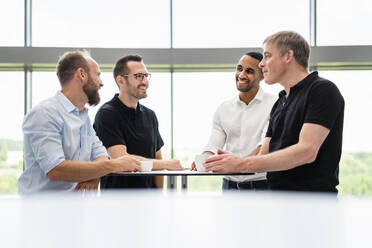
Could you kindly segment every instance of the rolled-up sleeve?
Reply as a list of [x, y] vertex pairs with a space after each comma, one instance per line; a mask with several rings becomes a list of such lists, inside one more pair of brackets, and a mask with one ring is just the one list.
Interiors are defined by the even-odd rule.
[[62, 146], [62, 136], [61, 138], [62, 125], [58, 123], [55, 117], [48, 114], [48, 112], [43, 109], [39, 109], [38, 111], [34, 111], [29, 115], [25, 119], [23, 125], [23, 129], [25, 141], [29, 144], [29, 148], [33, 154], [36, 162], [40, 167], [42, 171], [46, 174], [55, 167], [61, 163], [65, 160], [65, 158]]
[[257, 147], [260, 146], [262, 146], [264, 142], [264, 141], [267, 136], [266, 136], [269, 125], [269, 119], [268, 119], [263, 129], [262, 130], [260, 141], [257, 143]]

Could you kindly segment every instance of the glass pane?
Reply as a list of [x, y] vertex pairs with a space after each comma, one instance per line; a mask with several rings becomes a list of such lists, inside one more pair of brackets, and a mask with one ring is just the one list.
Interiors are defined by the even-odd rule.
[[[175, 158], [179, 159], [184, 167], [190, 167], [194, 159], [195, 155], [200, 153], [202, 148], [207, 144], [209, 138], [212, 122], [213, 115], [220, 103], [235, 96], [236, 94], [234, 74], [230, 72], [223, 72], [219, 73], [174, 73], [174, 148]], [[222, 177], [219, 176], [215, 177], [205, 176], [207, 177], [188, 177], [188, 190], [193, 191], [207, 190], [214, 191], [220, 191], [222, 186]]]
[[372, 135], [370, 131], [370, 123], [372, 123], [372, 116], [369, 112], [369, 106], [372, 106], [372, 85], [370, 81], [366, 80], [372, 77], [372, 71], [321, 71], [319, 75], [334, 82], [339, 88], [345, 100], [344, 132], [343, 133], [343, 152], [340, 167], [340, 184], [339, 189], [342, 194], [367, 194], [372, 195], [372, 144], [371, 146]]
[[309, 0], [303, 0], [297, 1], [285, 0], [281, 1], [271, 0], [265, 1], [264, 6], [271, 6], [263, 9], [263, 3], [259, 1], [233, 0], [229, 1], [217, 0], [190, 0], [186, 1], [180, 0], [174, 0], [174, 47], [185, 47], [189, 48], [202, 47], [260, 47], [267, 36], [281, 30], [291, 30], [299, 32], [307, 40], [309, 36]]
[[[163, 155], [166, 159], [170, 157], [170, 137], [171, 133], [170, 122], [170, 73], [152, 73], [150, 84], [148, 91], [148, 98], [141, 100], [141, 103], [155, 111], [159, 122], [159, 129], [165, 144], [162, 150]], [[60, 91], [60, 86], [55, 72], [33, 72], [33, 106], [34, 106], [41, 101], [54, 95], [58, 89]], [[94, 107], [89, 107], [89, 115], [93, 125], [95, 115], [101, 105], [106, 102], [112, 99], [115, 93], [119, 92], [118, 88], [111, 72], [105, 72], [101, 74], [101, 78], [104, 84], [100, 91], [101, 100], [100, 104]]]
[[164, 159], [171, 159], [171, 86], [171, 73], [152, 73], [150, 84], [147, 92], [148, 94], [147, 98], [140, 101], [142, 104], [151, 109], [155, 112], [158, 119], [159, 125], [159, 130], [161, 135], [164, 142], [164, 146], [162, 148], [162, 154]]
[[23, 143], [22, 126], [24, 107], [24, 72], [0, 72], [0, 90], [1, 94], [0, 101], [0, 111], [5, 118], [0, 122], [0, 194], [13, 194], [17, 193], [17, 180], [22, 171], [23, 165]]
[[8, 1], [0, 1], [0, 24], [1, 22], [0, 29], [0, 46], [24, 46], [24, 0], [10, 0]]
[[32, 75], [32, 107], [36, 106], [39, 102], [53, 96], [58, 91], [56, 90], [60, 90], [60, 85], [57, 77], [55, 72], [33, 72]]
[[33, 2], [33, 46], [60, 46], [83, 47], [126, 47], [135, 48], [139, 47], [143, 48], [148, 47], [170, 47], [170, 29], [169, 0], [159, 0], [155, 1], [147, 0], [131, 1], [127, 0], [123, 1], [107, 0], [103, 2], [98, 0], [89, 0], [77, 1], [73, 0], [59, 1], [38, 0]]
[[366, 25], [372, 22], [372, 6], [369, 0], [364, 0], [351, 1], [347, 0], [329, 0], [327, 1], [317, 1], [318, 17], [317, 36], [318, 40], [317, 44], [322, 46], [331, 45], [372, 45], [372, 33], [365, 29]]

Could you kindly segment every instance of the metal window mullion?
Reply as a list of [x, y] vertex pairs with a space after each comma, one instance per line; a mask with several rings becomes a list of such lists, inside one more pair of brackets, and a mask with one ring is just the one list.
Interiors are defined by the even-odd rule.
[[[173, 78], [174, 74], [173, 73], [174, 67], [172, 61], [170, 64], [170, 69], [171, 79], [170, 83], [171, 97], [170, 101], [171, 107], [171, 156], [172, 160], [174, 157], [174, 101], [173, 92], [174, 94], [173, 85]], [[172, 51], [173, 47], [173, 0], [170, 0], [170, 48]], [[176, 187], [176, 177], [174, 176], [168, 176], [168, 188], [171, 189], [175, 189]]]
[[310, 28], [310, 45], [315, 47], [316, 45], [317, 47], [317, 0], [309, 0], [309, 4], [310, 6], [309, 10], [310, 18], [310, 24], [309, 22]]
[[[28, 64], [26, 61], [24, 64], [24, 114], [27, 114], [30, 109], [31, 109], [32, 105], [32, 64]], [[32, 45], [32, 0], [24, 0], [24, 47], [31, 47]]]
[[[173, 66], [172, 64], [170, 73], [171, 75], [170, 85], [171, 95], [170, 99], [171, 109], [171, 150], [171, 157], [173, 160], [174, 156], [174, 100], [173, 91]], [[168, 187], [169, 189], [173, 189], [176, 188], [176, 177], [174, 176], [168, 176]]]
[[24, 0], [24, 45], [25, 47], [29, 47], [32, 46], [32, 0]]

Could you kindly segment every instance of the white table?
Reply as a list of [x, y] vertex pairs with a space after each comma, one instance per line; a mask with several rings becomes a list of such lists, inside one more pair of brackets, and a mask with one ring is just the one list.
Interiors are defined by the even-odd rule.
[[223, 193], [222, 195], [181, 193], [170, 191], [166, 193], [136, 191], [132, 192], [122, 191], [115, 194], [105, 194], [100, 197], [84, 197], [80, 194], [68, 195], [53, 194], [22, 199], [14, 199], [0, 198], [0, 247], [13, 248], [101, 248], [105, 247], [168, 248], [184, 248], [209, 247], [218, 248], [235, 247], [286, 248], [340, 248], [371, 247], [372, 198], [349, 198], [338, 200], [318, 194], [286, 194], [270, 192], [253, 192]]
[[185, 169], [185, 170], [176, 171], [160, 170], [148, 172], [122, 172], [110, 174], [111, 175], [122, 176], [120, 175], [129, 176], [168, 176], [168, 188], [173, 189], [174, 189], [176, 185], [175, 180], [175, 176], [182, 176], [182, 189], [187, 189], [187, 176], [214, 176], [235, 175], [251, 175], [254, 173], [238, 173], [216, 172], [208, 172], [190, 171], [189, 169]]

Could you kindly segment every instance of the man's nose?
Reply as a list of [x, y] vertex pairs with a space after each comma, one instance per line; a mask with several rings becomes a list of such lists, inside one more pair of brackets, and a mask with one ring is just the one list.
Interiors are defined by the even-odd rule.
[[239, 78], [242, 79], [248, 78], [246, 76], [246, 75], [245, 71], [241, 71], [239, 74]]

